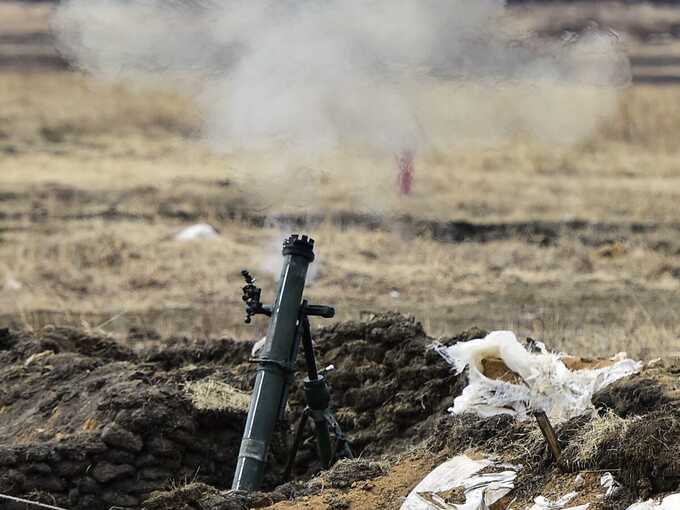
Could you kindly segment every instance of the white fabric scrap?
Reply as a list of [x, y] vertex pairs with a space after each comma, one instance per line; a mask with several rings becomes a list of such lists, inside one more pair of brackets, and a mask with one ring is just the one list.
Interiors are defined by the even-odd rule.
[[[501, 471], [494, 473], [477, 474], [482, 470], [496, 464], [489, 459], [474, 460], [465, 455], [461, 455], [453, 458], [440, 465], [423, 479], [412, 491], [401, 506], [401, 510], [484, 510], [508, 494], [514, 487], [514, 483], [517, 473], [511, 466], [497, 466]], [[462, 504], [447, 503], [438, 493], [449, 491], [456, 488], [463, 488], [467, 500]]]
[[174, 239], [178, 241], [189, 241], [201, 239], [213, 239], [218, 237], [218, 234], [214, 227], [208, 224], [196, 224], [182, 230], [175, 235]]
[[[481, 339], [457, 343], [451, 346], [435, 345], [435, 350], [459, 373], [469, 366], [469, 383], [460, 396], [456, 398], [450, 411], [455, 414], [472, 412], [484, 417], [508, 413], [519, 420], [528, 420], [533, 410], [543, 410], [553, 422], [558, 423], [595, 410], [590, 399], [594, 393], [621, 378], [639, 372], [643, 364], [626, 358], [624, 354], [617, 355], [610, 367], [595, 369], [569, 370], [561, 360], [561, 355], [548, 352], [543, 345], [537, 344], [540, 351], [536, 353], [529, 352], [517, 339], [513, 333], [508, 331], [496, 331]], [[515, 384], [486, 377], [482, 372], [483, 368], [482, 361], [488, 358], [502, 359], [507, 368], [521, 377], [525, 384]]]

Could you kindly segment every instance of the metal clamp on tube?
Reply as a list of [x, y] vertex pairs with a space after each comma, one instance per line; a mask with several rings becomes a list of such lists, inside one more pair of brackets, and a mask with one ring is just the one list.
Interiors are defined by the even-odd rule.
[[298, 343], [290, 340], [297, 338], [298, 322], [308, 266], [314, 259], [314, 241], [306, 236], [292, 235], [284, 241], [283, 248], [284, 263], [279, 281], [275, 302], [270, 311], [271, 315], [265, 343], [258, 358], [258, 369], [232, 487], [235, 490], [251, 491], [259, 489], [263, 481], [267, 454], [276, 423], [285, 408], [288, 395], [288, 382], [297, 357]]

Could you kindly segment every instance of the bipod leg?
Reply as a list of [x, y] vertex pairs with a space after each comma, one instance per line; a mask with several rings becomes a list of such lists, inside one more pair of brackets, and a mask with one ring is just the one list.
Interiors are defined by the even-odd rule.
[[[316, 360], [313, 348], [313, 344], [311, 334], [311, 328], [308, 316], [303, 313], [300, 318], [300, 326], [299, 335], [302, 342], [308, 376], [309, 380], [315, 380], [319, 379], [319, 376], [316, 364]], [[306, 300], [303, 303], [303, 311], [307, 304]]]
[[330, 395], [325, 378], [318, 373], [313, 347], [310, 324], [307, 316], [303, 315], [300, 322], [301, 328], [301, 337], [308, 375], [304, 382], [304, 391], [307, 407], [314, 422], [319, 456], [323, 467], [327, 469], [334, 462], [334, 451], [330, 436], [329, 424], [325, 417], [329, 413]]
[[[330, 392], [324, 376], [318, 374], [313, 348], [310, 325], [306, 315], [301, 317], [301, 339], [304, 351], [308, 374], [307, 378], [304, 382], [304, 388], [306, 404], [311, 411], [311, 416], [314, 422], [319, 456], [324, 469], [328, 468], [340, 457], [353, 457], [348, 442], [341, 430], [330, 407]], [[335, 446], [331, 440], [331, 431], [335, 436]]]
[[329, 426], [323, 411], [312, 411], [312, 417], [314, 421], [319, 456], [324, 469], [328, 469], [332, 465], [335, 460], [335, 455], [330, 435]]
[[349, 441], [343, 432], [334, 415], [330, 411], [326, 417], [330, 427], [332, 429], [336, 439], [335, 456], [336, 460], [342, 458], [352, 459], [354, 458]]
[[303, 439], [305, 425], [312, 412], [306, 407], [299, 421], [297, 426], [293, 444], [289, 454], [288, 461], [283, 476], [283, 482], [287, 482], [290, 478], [296, 456]]

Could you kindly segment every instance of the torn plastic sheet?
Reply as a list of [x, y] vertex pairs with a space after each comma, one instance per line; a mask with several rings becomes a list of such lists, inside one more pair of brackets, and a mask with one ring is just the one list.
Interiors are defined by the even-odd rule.
[[676, 510], [680, 509], [680, 493], [671, 495], [665, 497], [660, 503], [653, 500], [648, 500], [650, 501], [635, 503], [626, 510]]
[[[469, 383], [460, 396], [456, 398], [450, 411], [455, 414], [471, 412], [486, 417], [502, 414], [509, 414], [520, 420], [527, 420], [533, 410], [543, 410], [553, 422], [563, 422], [573, 417], [595, 411], [590, 398], [595, 392], [621, 378], [638, 372], [643, 364], [627, 358], [622, 353], [612, 360], [612, 365], [605, 368], [570, 370], [561, 359], [563, 355], [548, 352], [542, 344], [537, 343], [539, 352], [529, 352], [510, 331], [496, 331], [481, 339], [457, 343], [451, 346], [434, 345], [435, 350], [460, 373], [469, 366]], [[499, 359], [518, 380], [511, 382], [489, 378], [483, 374], [483, 360]]]
[[[505, 496], [514, 489], [514, 481], [517, 475], [516, 467], [505, 465], [499, 465], [488, 459], [475, 460], [465, 455], [459, 455], [443, 463], [424, 478], [411, 492], [401, 507], [401, 510], [485, 510]], [[448, 503], [441, 494], [459, 488], [466, 499], [464, 503]], [[499, 471], [479, 474], [482, 470], [486, 470], [491, 467], [496, 467]]]

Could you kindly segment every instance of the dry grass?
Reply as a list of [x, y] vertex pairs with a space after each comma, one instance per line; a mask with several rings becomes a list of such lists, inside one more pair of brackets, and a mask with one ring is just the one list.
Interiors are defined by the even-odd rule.
[[[405, 201], [377, 204], [343, 189], [347, 157], [325, 160], [326, 178], [303, 203], [278, 203], [249, 180], [249, 171], [272, 160], [271, 155], [219, 155], [181, 135], [196, 127], [185, 119], [186, 104], [151, 100], [117, 86], [97, 85], [79, 76], [51, 74], [37, 97], [33, 84], [39, 75], [20, 77], [25, 83], [5, 88], [17, 97], [4, 142], [5, 155], [0, 155], [0, 187], [3, 192], [28, 193], [26, 198], [4, 203], [6, 213], [19, 213], [25, 219], [5, 225], [30, 229], [6, 234], [0, 249], [4, 282], [18, 281], [23, 288], [0, 293], [2, 309], [34, 328], [51, 321], [102, 324], [114, 332], [149, 323], [166, 335], [174, 333], [256, 335], [262, 332], [240, 326], [239, 268], [267, 269], [276, 259], [281, 233], [278, 228], [255, 230], [220, 218], [219, 210], [231, 207], [253, 211], [361, 210], [480, 221], [576, 218], [611, 221], [675, 221], [680, 190], [675, 137], [680, 131], [675, 110], [680, 89], [636, 87], [625, 92], [620, 114], [587, 141], [571, 146], [542, 145], [516, 139], [498, 146], [457, 147], [419, 159], [415, 195]], [[626, 349], [635, 355], [653, 356], [671, 351], [680, 329], [671, 304], [679, 287], [676, 257], [633, 242], [619, 257], [604, 257], [595, 249], [567, 240], [552, 248], [531, 247], [519, 241], [478, 244], [447, 245], [424, 239], [404, 240], [400, 234], [344, 230], [328, 225], [314, 229], [321, 246], [320, 273], [311, 291], [314, 298], [337, 305], [340, 318], [356, 317], [366, 310], [398, 309], [418, 316], [434, 334], [449, 334], [473, 325], [508, 328], [547, 339], [568, 352], [603, 354]], [[161, 203], [216, 224], [224, 234], [215, 242], [181, 244], [170, 240], [182, 222], [157, 217]], [[100, 219], [60, 222], [48, 218], [106, 210], [117, 203], [120, 210], [155, 220], [111, 223]], [[77, 194], [68, 201], [46, 192], [57, 183], [77, 192], [104, 193], [92, 203]], [[64, 136], [45, 135], [45, 126], [71, 125]], [[49, 220], [43, 226], [27, 221], [37, 210]], [[269, 292], [273, 292], [273, 276], [262, 279]], [[369, 166], [367, 175], [393, 171]], [[73, 83], [81, 83], [92, 95], [83, 94]], [[214, 184], [225, 179], [234, 184], [225, 188]], [[149, 188], [148, 195], [131, 194], [127, 192]], [[91, 113], [102, 103], [102, 116]], [[1, 75], [0, 82], [20, 79]], [[59, 104], [71, 105], [59, 114]]]
[[[276, 212], [282, 210], [365, 210], [377, 212], [408, 213], [423, 217], [462, 218], [481, 220], [553, 218], [628, 219], [672, 222], [680, 192], [676, 142], [680, 127], [680, 88], [635, 87], [624, 92], [616, 116], [601, 123], [596, 133], [575, 144], [554, 143], [561, 136], [559, 127], [543, 144], [525, 136], [481, 143], [483, 132], [476, 132], [470, 144], [441, 145], [418, 159], [414, 196], [401, 201], [393, 192], [395, 166], [391, 157], [358, 156], [350, 151], [325, 155], [312, 161], [287, 162], [290, 170], [282, 174], [280, 153], [247, 154], [243, 153], [217, 154], [191, 139], [199, 127], [195, 112], [187, 102], [166, 93], [131, 91], [119, 85], [104, 85], [76, 75], [50, 72], [46, 74], [0, 75], [0, 96], [6, 105], [0, 130], [0, 186], [7, 190], [52, 182], [92, 189], [120, 190], [135, 186], [171, 187], [177, 178], [230, 179], [241, 189], [253, 208]], [[579, 116], [588, 116], [590, 100], [580, 103], [564, 103]], [[499, 115], [512, 99], [505, 91], [497, 104]]]
[[212, 379], [204, 379], [187, 383], [186, 388], [193, 404], [198, 410], [205, 411], [232, 411], [238, 414], [239, 413], [247, 412], [250, 400], [250, 395], [234, 388], [226, 383]]
[[568, 451], [564, 454], [569, 457], [570, 461], [574, 463], [573, 467], [577, 469], [585, 469], [597, 467], [598, 458], [602, 453], [602, 449], [605, 444], [611, 445], [619, 443], [625, 436], [631, 423], [636, 418], [632, 419], [621, 418], [612, 411], [608, 411], [603, 416], [595, 416], [569, 445], [569, 449], [574, 449], [574, 451]]
[[27, 4], [26, 2], [3, 1], [0, 5], [0, 33], [11, 34], [17, 33], [21, 34], [35, 32], [39, 33], [44, 32], [47, 26], [52, 7], [46, 3]]
[[190, 136], [199, 127], [196, 113], [188, 101], [171, 92], [157, 89], [130, 88], [129, 84], [103, 83], [77, 73], [59, 72], [22, 73], [9, 71], [0, 75], [0, 94], [2, 109], [2, 138], [13, 143], [37, 145], [67, 143], [71, 141], [94, 139], [102, 135], [109, 137], [141, 136], [152, 139], [174, 134], [180, 136]]
[[[622, 350], [649, 357], [671, 352], [680, 332], [672, 301], [680, 283], [666, 269], [675, 265], [675, 259], [639, 245], [614, 258], [601, 256], [598, 250], [568, 239], [551, 248], [505, 240], [483, 245], [474, 243], [446, 244], [421, 238], [405, 240], [398, 232], [343, 231], [332, 225], [322, 225], [313, 232], [319, 243], [316, 273], [307, 293], [314, 301], [336, 305], [339, 319], [356, 318], [364, 312], [395, 309], [418, 316], [432, 334], [452, 334], [474, 325], [490, 328], [511, 328], [520, 334], [546, 339], [553, 347], [576, 353], [603, 355]], [[0, 307], [34, 328], [52, 321], [89, 324], [111, 332], [125, 333], [129, 327], [154, 327], [164, 336], [183, 333], [205, 336], [224, 334], [253, 338], [264, 333], [264, 322], [247, 328], [242, 325], [239, 270], [245, 266], [255, 271], [268, 299], [273, 297], [281, 231], [277, 229], [250, 229], [238, 223], [220, 223], [221, 236], [217, 240], [182, 243], [172, 240], [172, 235], [182, 225], [169, 223], [105, 222], [91, 221], [50, 225], [39, 234], [36, 229], [6, 235], [0, 250], [0, 281], [18, 281], [22, 288], [0, 292]]]
[[551, 34], [560, 34], [567, 30], [580, 30], [594, 26], [606, 27], [636, 37], [644, 38], [656, 35], [670, 34], [680, 21], [680, 11], [677, 7], [655, 5], [644, 3], [633, 5], [615, 1], [578, 1], [565, 3], [528, 3], [510, 8], [508, 14], [522, 32], [539, 32]]
[[[481, 88], [433, 89], [427, 108], [439, 102], [459, 113], [462, 122], [452, 133], [443, 129], [435, 149], [418, 156], [414, 195], [403, 200], [394, 193], [394, 159], [348, 149], [307, 161], [284, 161], [295, 170], [281, 174], [281, 153], [219, 153], [199, 142], [200, 122], [191, 102], [170, 92], [128, 87], [65, 72], [1, 72], [0, 80], [0, 319], [37, 328], [48, 322], [82, 323], [123, 334], [131, 327], [153, 327], [163, 334], [258, 336], [263, 325], [245, 330], [241, 323], [239, 270], [247, 266], [260, 274], [266, 297], [272, 296], [282, 228], [252, 228], [226, 216], [224, 210], [260, 214], [348, 211], [482, 222], [580, 219], [611, 222], [677, 223], [677, 204], [680, 199], [680, 87], [635, 86], [616, 93], [570, 89], [543, 90], [502, 87], [497, 91]], [[318, 273], [309, 291], [312, 299], [337, 306], [339, 319], [355, 318], [370, 310], [396, 309], [416, 315], [433, 334], [452, 334], [468, 327], [506, 328], [544, 339], [559, 349], [580, 354], [607, 354], [621, 350], [647, 357], [669, 353], [680, 336], [680, 323], [673, 306], [680, 288], [680, 268], [673, 238], [621, 239], [624, 249], [608, 255], [569, 236], [550, 247], [532, 246], [518, 239], [488, 243], [445, 244], [426, 238], [358, 228], [343, 229], [328, 223], [313, 229], [319, 243]], [[175, 243], [171, 236], [189, 221], [211, 221], [222, 231], [218, 240], [193, 243]], [[100, 213], [111, 209], [126, 214], [107, 222]], [[594, 108], [612, 115], [589, 119]]]

